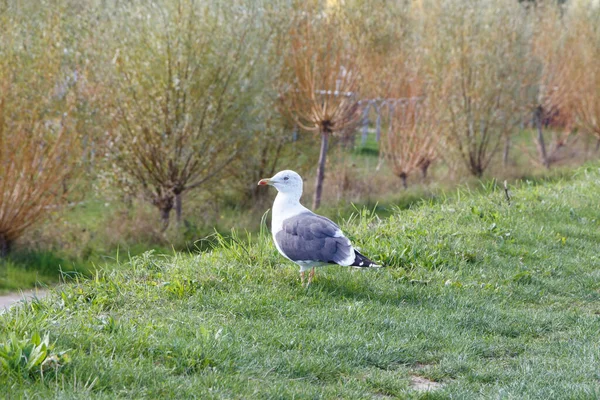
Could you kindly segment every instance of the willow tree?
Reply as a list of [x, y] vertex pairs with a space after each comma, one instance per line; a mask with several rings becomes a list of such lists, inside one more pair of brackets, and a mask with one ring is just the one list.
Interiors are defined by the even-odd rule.
[[[78, 160], [75, 155], [79, 153], [79, 146], [69, 116], [48, 115], [47, 111], [40, 109], [39, 105], [28, 104], [27, 113], [14, 112], [16, 107], [21, 110], [22, 105], [2, 93], [0, 100], [0, 257], [8, 254], [14, 241], [20, 237], [28, 228], [44, 219], [63, 202], [67, 194], [63, 189], [65, 182], [69, 179]], [[15, 86], [2, 84], [2, 91], [21, 93]]]
[[81, 155], [77, 133], [74, 125], [75, 100], [71, 89], [57, 90], [66, 78], [61, 72], [62, 50], [53, 45], [61, 36], [61, 27], [52, 11], [48, 11], [49, 17], [45, 22], [35, 25], [17, 18], [16, 13], [0, 15], [0, 23], [4, 26], [0, 36], [2, 47], [0, 62], [0, 257], [8, 254], [14, 242], [35, 224], [40, 223], [66, 201], [65, 189], [80, 159]]
[[527, 44], [524, 26], [528, 23], [526, 10], [508, 0], [497, 1], [487, 0], [479, 2], [428, 2], [426, 17], [436, 23], [436, 28], [425, 45], [431, 58], [431, 75], [438, 86], [434, 90], [436, 95], [443, 99], [442, 104], [447, 115], [445, 129], [447, 142], [459, 156], [472, 174], [481, 177], [496, 155], [503, 139], [512, 132], [521, 119], [519, 113], [522, 107], [523, 71], [528, 66], [525, 60]]
[[395, 175], [402, 180], [403, 187], [407, 189], [407, 179], [410, 173], [417, 169], [421, 169], [425, 178], [430, 162], [435, 159], [439, 136], [442, 129], [437, 110], [436, 105], [426, 99], [417, 99], [413, 98], [396, 105], [391, 115], [387, 134], [382, 139], [380, 146], [381, 156], [387, 161]]
[[[551, 3], [538, 5], [532, 12], [535, 19], [534, 32], [532, 43], [532, 57], [539, 65], [532, 81], [532, 87], [537, 88], [535, 96], [530, 103], [530, 108], [534, 129], [533, 133], [537, 151], [537, 155], [531, 158], [537, 163], [549, 169], [552, 164], [561, 160], [566, 156], [565, 151], [568, 147], [573, 121], [573, 94], [580, 90], [574, 83], [583, 81], [575, 76], [576, 71], [573, 67], [576, 57], [577, 42], [584, 39], [586, 35], [574, 37], [564, 29], [564, 11], [561, 6]], [[554, 131], [550, 140], [544, 135], [544, 121], [551, 118], [554, 125], [560, 125], [566, 129], [561, 134]]]
[[315, 209], [320, 206], [324, 179], [327, 153], [330, 138], [357, 122], [359, 118], [357, 92], [359, 88], [359, 76], [355, 54], [343, 34], [336, 12], [318, 18], [306, 12], [300, 15], [294, 23], [289, 33], [290, 42], [284, 55], [284, 75], [280, 90], [280, 96], [285, 110], [302, 129], [318, 133], [321, 142], [313, 203]]
[[115, 27], [115, 34], [122, 34], [121, 43], [114, 56], [115, 71], [111, 81], [111, 90], [107, 101], [111, 104], [114, 118], [109, 149], [110, 160], [115, 165], [119, 181], [126, 182], [133, 191], [142, 193], [159, 210], [163, 229], [168, 228], [171, 210], [175, 207], [180, 211], [182, 194], [200, 187], [223, 173], [227, 165], [238, 156], [240, 147], [243, 143], [242, 127], [252, 89], [250, 75], [258, 53], [249, 33], [254, 16], [247, 12], [236, 12], [216, 4], [200, 4], [190, 0], [173, 4], [169, 2], [146, 5], [127, 4], [129, 19], [121, 22], [126, 26]]
[[570, 104], [578, 126], [586, 133], [594, 135], [600, 140], [600, 72], [598, 68], [600, 64], [600, 28], [598, 22], [600, 15], [600, 6], [588, 8], [581, 5], [572, 5], [566, 18], [569, 25], [569, 31], [564, 33], [567, 48], [573, 51], [565, 61], [570, 67], [570, 89], [569, 94]]
[[419, 49], [412, 46], [415, 26], [409, 18], [410, 2], [366, 2], [359, 0], [343, 1], [344, 29], [361, 56], [356, 60], [361, 73], [361, 97], [370, 99], [395, 97], [399, 95], [397, 88], [399, 79], [403, 72], [402, 68], [405, 61], [419, 56]]

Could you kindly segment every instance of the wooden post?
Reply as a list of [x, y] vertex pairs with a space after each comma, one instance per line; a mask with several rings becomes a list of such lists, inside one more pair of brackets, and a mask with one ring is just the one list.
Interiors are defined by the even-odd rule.
[[381, 106], [376, 106], [377, 117], [376, 122], [376, 142], [378, 142], [380, 141], [381, 131]]
[[370, 109], [370, 105], [368, 101], [367, 104], [363, 111], [362, 122], [362, 131], [361, 146], [365, 146], [367, 139], [368, 135], [368, 131], [369, 121], [368, 114]]
[[508, 166], [509, 160], [509, 154], [511, 142], [511, 139], [509, 134], [507, 134], [505, 138], [504, 148], [503, 155], [503, 166], [506, 168]]
[[321, 132], [321, 144], [319, 160], [316, 181], [316, 187], [313, 204], [313, 209], [315, 210], [319, 208], [321, 201], [325, 167], [327, 150], [328, 148], [328, 140], [330, 132], [328, 127], [324, 127]]

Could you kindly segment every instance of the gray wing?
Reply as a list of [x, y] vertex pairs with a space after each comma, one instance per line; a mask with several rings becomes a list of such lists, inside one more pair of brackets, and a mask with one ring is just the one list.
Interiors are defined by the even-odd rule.
[[312, 213], [306, 212], [290, 218], [283, 221], [282, 230], [275, 234], [275, 239], [280, 249], [291, 261], [316, 261], [320, 262], [347, 265], [353, 262], [353, 258], [350, 259], [354, 251], [348, 239], [342, 235], [339, 227], [327, 218]]

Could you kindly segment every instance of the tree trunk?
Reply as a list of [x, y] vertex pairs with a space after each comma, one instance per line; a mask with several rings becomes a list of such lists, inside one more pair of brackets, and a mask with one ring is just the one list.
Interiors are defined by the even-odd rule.
[[253, 207], [257, 206], [262, 207], [265, 203], [266, 200], [269, 196], [269, 192], [262, 187], [257, 185], [253, 185], [253, 186], [247, 193], [247, 195], [243, 201], [243, 204], [247, 206]]
[[431, 160], [428, 158], [422, 158], [419, 163], [419, 167], [421, 171], [422, 177], [422, 182], [426, 182], [428, 174], [428, 168], [429, 168], [431, 164]]
[[154, 199], [153, 203], [158, 209], [160, 213], [161, 223], [162, 224], [161, 231], [165, 232], [169, 225], [170, 213], [174, 206], [175, 195], [171, 196], [165, 196], [158, 198]]
[[177, 225], [180, 225], [182, 221], [182, 197], [183, 193], [180, 193], [176, 195], [175, 199], [175, 203], [176, 219]]
[[168, 207], [170, 208], [162, 208], [160, 209], [161, 223], [162, 225], [161, 230], [162, 232], [166, 231], [169, 225], [170, 213], [172, 207]]
[[328, 145], [328, 141], [330, 132], [328, 129], [323, 129], [321, 132], [321, 144], [319, 160], [316, 181], [316, 188], [314, 196], [313, 207], [314, 210], [318, 209], [321, 203], [322, 189], [324, 177], [326, 158]]
[[4, 234], [0, 233], [0, 258], [6, 257], [10, 251], [11, 247], [11, 243], [7, 237]]
[[534, 113], [534, 118], [538, 134], [537, 139], [538, 143], [538, 147], [542, 163], [546, 168], [549, 168], [549, 164], [545, 144], [543, 134], [542, 120], [543, 114], [543, 108], [540, 104], [536, 109]]
[[474, 162], [470, 164], [470, 170], [472, 174], [473, 175], [478, 178], [482, 178], [484, 170], [483, 166], [475, 162]]
[[402, 181], [403, 187], [405, 189], [409, 188], [408, 187], [407, 182], [407, 176], [408, 176], [405, 172], [401, 172], [399, 176]]

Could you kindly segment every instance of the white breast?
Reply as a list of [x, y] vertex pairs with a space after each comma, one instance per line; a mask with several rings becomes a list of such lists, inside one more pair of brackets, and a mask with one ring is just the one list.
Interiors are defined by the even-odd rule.
[[300, 204], [299, 200], [294, 196], [290, 196], [280, 192], [276, 197], [273, 205], [272, 220], [272, 234], [275, 235], [282, 230], [283, 221], [304, 212], [309, 212], [310, 210]]
[[289, 259], [281, 249], [276, 240], [276, 236], [283, 228], [283, 221], [287, 219], [309, 210], [300, 204], [296, 196], [290, 196], [283, 193], [279, 192], [273, 204], [272, 219], [272, 233], [273, 241], [280, 254]]

